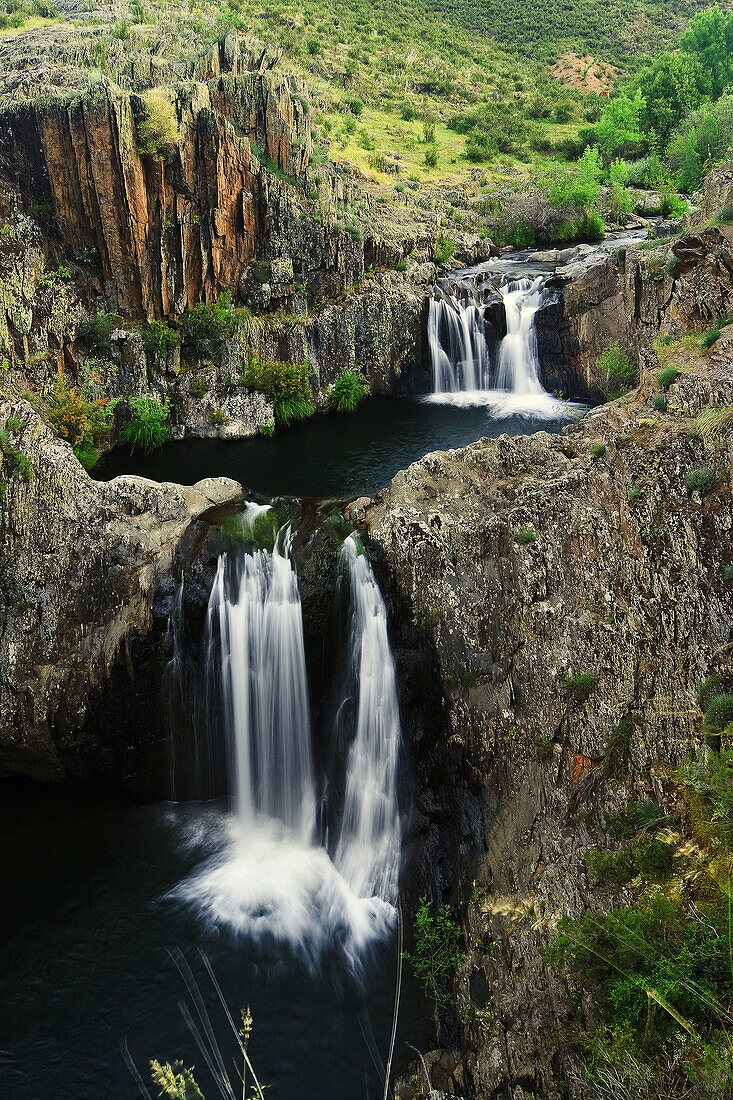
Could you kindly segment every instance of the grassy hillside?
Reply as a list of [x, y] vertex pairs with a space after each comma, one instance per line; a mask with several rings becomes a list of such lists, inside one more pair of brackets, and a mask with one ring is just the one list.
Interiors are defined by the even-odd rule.
[[569, 49], [587, 52], [605, 61], [610, 61], [624, 69], [632, 68], [636, 59], [673, 45], [680, 29], [689, 18], [706, 5], [700, 0], [608, 0], [536, 0], [531, 5], [519, 0], [430, 0], [431, 7], [453, 24], [463, 25], [478, 35], [488, 35], [523, 55], [549, 63]]

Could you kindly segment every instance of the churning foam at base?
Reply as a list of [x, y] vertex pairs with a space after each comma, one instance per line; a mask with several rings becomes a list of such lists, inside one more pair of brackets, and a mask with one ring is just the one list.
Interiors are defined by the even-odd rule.
[[428, 394], [421, 397], [420, 401], [427, 404], [446, 405], [461, 407], [485, 407], [488, 413], [497, 419], [509, 419], [513, 417], [524, 417], [533, 419], [560, 420], [570, 420], [586, 411], [586, 406], [578, 403], [565, 401], [548, 392], [537, 394], [514, 394], [500, 389], [491, 389]]
[[340, 946], [355, 970], [363, 953], [373, 943], [387, 936], [396, 919], [396, 909], [379, 897], [359, 898], [338, 871], [323, 847], [308, 844], [272, 818], [246, 822], [223, 814], [216, 828], [211, 820], [207, 825], [207, 841], [215, 851], [171, 895], [189, 905], [204, 919], [262, 944], [275, 943], [287, 946], [313, 966], [325, 950]]

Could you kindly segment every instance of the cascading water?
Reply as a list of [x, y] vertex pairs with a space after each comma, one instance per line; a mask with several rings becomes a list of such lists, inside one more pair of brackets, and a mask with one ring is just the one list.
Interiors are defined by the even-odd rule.
[[358, 897], [378, 896], [391, 903], [396, 902], [400, 843], [400, 830], [397, 800], [397, 769], [400, 738], [400, 726], [395, 667], [388, 639], [386, 608], [368, 559], [353, 533], [345, 540], [341, 553], [341, 565], [349, 576], [351, 629], [350, 648], [351, 678], [357, 689], [356, 730], [347, 763], [345, 802], [340, 837], [335, 856], [335, 864]]
[[[428, 337], [433, 371], [433, 393], [426, 399], [437, 403], [484, 404], [500, 415], [526, 414], [555, 417], [563, 411], [563, 404], [545, 391], [542, 385], [535, 322], [536, 315], [543, 302], [545, 293], [543, 276], [508, 281], [500, 279], [467, 289], [466, 280], [452, 292], [443, 287], [439, 296], [431, 299], [428, 320]], [[496, 346], [492, 362], [490, 347], [491, 326], [485, 319], [487, 305], [486, 294], [496, 302], [497, 293], [503, 303], [506, 321], [506, 333]]]
[[505, 284], [499, 288], [504, 302], [507, 331], [499, 347], [496, 387], [519, 397], [547, 395], [540, 381], [540, 366], [535, 325], [535, 316], [544, 298], [543, 279], [538, 277], [534, 279], [526, 278]]
[[209, 861], [176, 891], [215, 921], [253, 937], [287, 942], [313, 963], [327, 947], [340, 943], [355, 966], [363, 946], [386, 933], [395, 919], [400, 838], [396, 786], [400, 733], [394, 664], [387, 637], [385, 606], [367, 559], [352, 536], [346, 540], [341, 557], [350, 584], [350, 674], [357, 698], [355, 728], [348, 756], [340, 829], [332, 859], [316, 835], [316, 788], [312, 752], [302, 613], [297, 577], [290, 556], [290, 535], [280, 532], [273, 552], [242, 553], [235, 562], [224, 553], [219, 560], [207, 614], [207, 671], [219, 678], [221, 707], [228, 744], [236, 815], [214, 824], [208, 836], [214, 850]]

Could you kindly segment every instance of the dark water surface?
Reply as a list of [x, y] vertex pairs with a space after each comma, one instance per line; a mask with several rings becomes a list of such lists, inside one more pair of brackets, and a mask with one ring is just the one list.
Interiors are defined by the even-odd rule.
[[[389, 1045], [396, 964], [395, 943], [385, 944], [367, 964], [363, 981], [356, 981], [337, 952], [315, 974], [283, 951], [266, 956], [247, 942], [206, 922], [167, 894], [199, 863], [213, 819], [225, 811], [215, 804], [166, 804], [135, 806], [80, 790], [0, 780], [0, 842], [4, 854], [3, 893], [0, 922], [3, 962], [0, 972], [0, 1095], [5, 1100], [134, 1100], [141, 1097], [121, 1058], [120, 1041], [126, 1035], [130, 1052], [147, 1082], [149, 1058], [180, 1059], [196, 1067], [196, 1076], [207, 1100], [219, 1097], [177, 1006], [186, 989], [166, 950], [181, 947], [200, 980], [236, 1095], [242, 1094], [232, 1068], [236, 1045], [197, 955], [198, 946], [206, 950], [237, 1023], [240, 1009], [251, 1003], [254, 1025], [249, 1054], [271, 1100], [338, 1100], [381, 1097], [381, 1088], [361, 1029], [372, 1030], [382, 1060]], [[404, 1042], [426, 1049], [433, 1045], [420, 992], [406, 981], [396, 1055], [403, 1066], [412, 1057]], [[149, 1083], [151, 1098], [159, 1091]]]
[[318, 416], [270, 438], [256, 437], [239, 440], [191, 440], [170, 444], [148, 456], [139, 453], [132, 456], [121, 447], [103, 458], [93, 475], [104, 481], [123, 473], [139, 474], [156, 480], [190, 484], [209, 476], [229, 476], [240, 482], [246, 490], [266, 496], [323, 497], [348, 497], [373, 493], [387, 485], [397, 472], [432, 451], [462, 447], [484, 436], [529, 434], [538, 430], [557, 431], [574, 415], [571, 409], [564, 418], [548, 419], [530, 415], [497, 415], [484, 405], [469, 407], [423, 403], [409, 399], [384, 397], [365, 400], [354, 414]]

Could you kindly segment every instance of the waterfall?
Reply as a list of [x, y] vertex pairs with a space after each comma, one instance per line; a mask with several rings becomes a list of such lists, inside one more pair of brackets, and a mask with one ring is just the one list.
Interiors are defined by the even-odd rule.
[[[460, 287], [454, 294], [443, 288], [440, 296], [431, 299], [428, 320], [428, 338], [433, 372], [433, 392], [428, 399], [438, 403], [485, 404], [500, 414], [531, 413], [557, 415], [561, 404], [545, 391], [540, 380], [541, 373], [535, 324], [536, 315], [543, 302], [545, 294], [543, 276], [508, 281], [497, 280], [478, 289], [478, 303], [472, 292], [466, 301]], [[489, 290], [502, 298], [506, 319], [506, 333], [498, 344], [492, 361], [484, 312], [487, 307], [479, 302], [481, 294]]]
[[[290, 556], [291, 542], [288, 530], [279, 533], [272, 554], [264, 550], [220, 555], [208, 605], [205, 671], [218, 687], [218, 696], [230, 757], [229, 769], [235, 812], [209, 830], [210, 858], [175, 892], [215, 923], [256, 938], [288, 943], [314, 965], [323, 951], [339, 943], [357, 968], [363, 947], [384, 935], [394, 922], [399, 867], [400, 831], [396, 791], [400, 733], [395, 668], [388, 640], [386, 609], [367, 558], [354, 536], [345, 539], [340, 561], [350, 583], [348, 689], [356, 701], [342, 792], [334, 789], [333, 819], [341, 823], [332, 857], [319, 841], [316, 828], [317, 787], [313, 759], [302, 611], [297, 575]], [[243, 530], [249, 529], [256, 515], [249, 509], [243, 517]]]
[[261, 550], [230, 564], [226, 554], [220, 557], [209, 606], [209, 630], [217, 619], [221, 654], [221, 677], [224, 723], [234, 761], [234, 792], [238, 816], [249, 823], [259, 814], [281, 822], [307, 842], [314, 832], [316, 799], [311, 748], [309, 708], [301, 606], [297, 578], [289, 556], [289, 535], [270, 553]]
[[341, 832], [335, 858], [336, 865], [356, 894], [361, 897], [377, 896], [392, 903], [396, 900], [400, 837], [396, 782], [400, 735], [400, 727], [395, 668], [388, 638], [386, 608], [368, 559], [353, 533], [345, 540], [341, 553], [341, 565], [349, 577], [350, 599], [350, 671], [358, 696], [356, 711], [356, 728], [347, 763], [345, 799]]
[[500, 289], [505, 308], [507, 331], [499, 347], [496, 383], [497, 388], [519, 396], [537, 396], [546, 394], [540, 382], [540, 367], [535, 324], [535, 316], [542, 303], [544, 295], [542, 278], [538, 277], [533, 280], [527, 278], [504, 284]]
[[433, 368], [433, 393], [440, 394], [480, 391], [488, 389], [490, 378], [490, 362], [482, 308], [472, 302], [466, 304], [453, 297], [431, 298], [428, 319], [428, 340]]

